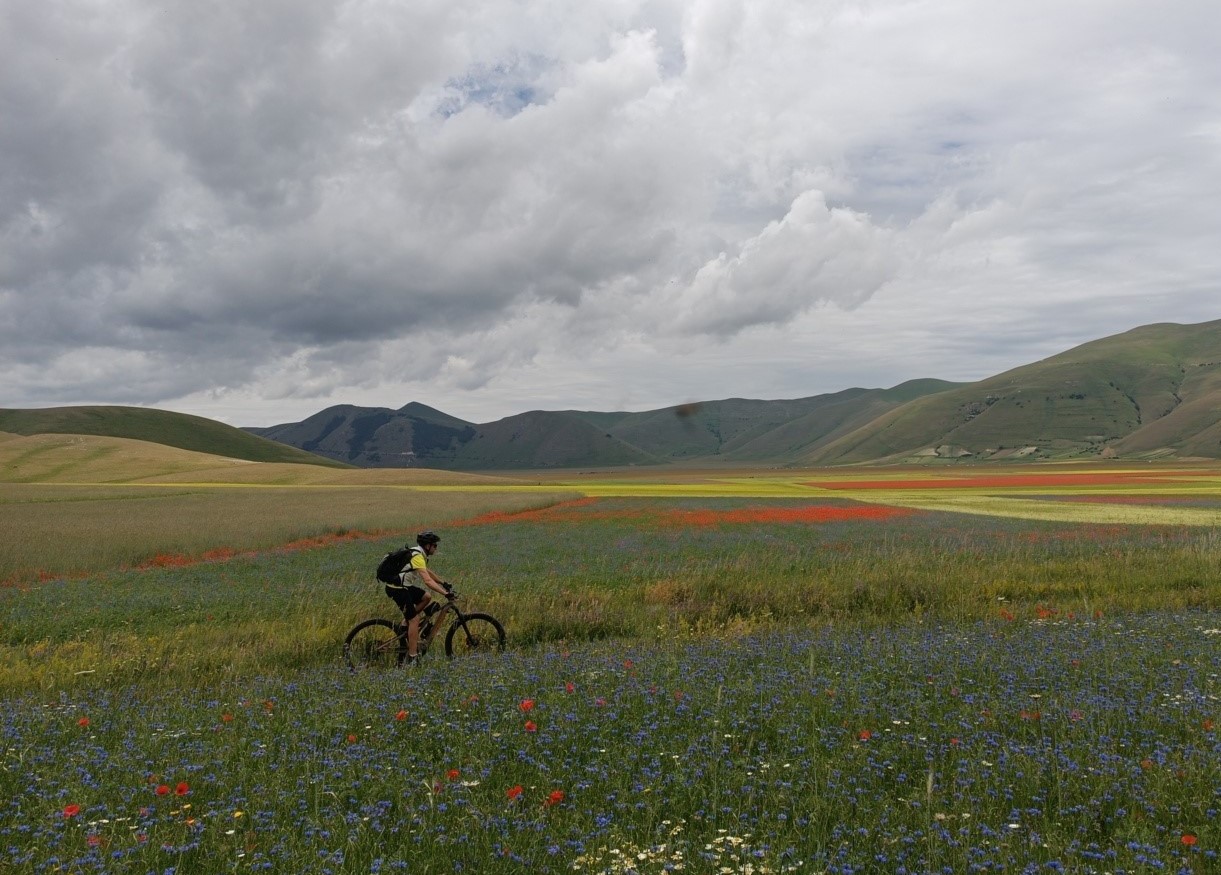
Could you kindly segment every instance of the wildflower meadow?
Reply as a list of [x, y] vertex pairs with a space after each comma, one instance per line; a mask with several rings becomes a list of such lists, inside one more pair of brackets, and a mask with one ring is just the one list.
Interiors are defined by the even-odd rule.
[[[0, 591], [0, 871], [17, 873], [410, 872], [764, 873], [1221, 872], [1221, 553], [1211, 515], [1221, 503], [1208, 481], [1142, 473], [1139, 488], [1109, 480], [965, 486], [872, 476], [858, 491], [824, 485], [849, 478], [735, 478], [714, 495], [704, 481], [669, 484], [636, 476], [615, 482], [543, 482], [528, 500], [445, 505], [442, 549], [432, 563], [471, 608], [495, 614], [509, 631], [509, 650], [448, 661], [434, 652], [413, 668], [351, 674], [339, 658], [343, 634], [355, 621], [393, 609], [371, 578], [377, 560], [429, 515], [424, 492], [399, 532], [379, 530], [230, 552], [202, 537], [173, 561], [12, 578]], [[1175, 523], [1114, 522], [1111, 512], [1155, 514], [1170, 505]]]

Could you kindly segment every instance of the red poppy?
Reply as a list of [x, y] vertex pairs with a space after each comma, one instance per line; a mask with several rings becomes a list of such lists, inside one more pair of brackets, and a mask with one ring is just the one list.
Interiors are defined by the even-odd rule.
[[872, 736], [872, 732], [867, 729], [861, 729], [858, 734], [858, 739], [862, 741], [869, 740]]
[[1215, 724], [1213, 719], [1209, 718], [1205, 718], [1202, 723], [1202, 728], [1207, 732], [1211, 732], [1214, 728]]
[[516, 800], [520, 798], [524, 792], [522, 787], [520, 784], [510, 788], [506, 791], [506, 795], [509, 800]]
[[526, 721], [525, 726], [525, 731], [533, 733], [537, 731], [537, 725], [532, 721]]
[[86, 838], [86, 842], [89, 847], [99, 847], [102, 843], [102, 837], [97, 834], [89, 834]]
[[598, 697], [595, 701], [595, 706], [602, 707], [606, 705], [606, 699], [603, 697]]
[[162, 784], [156, 787], [155, 792], [156, 796], [163, 796], [169, 794], [169, 786]]
[[1199, 839], [1193, 834], [1183, 834], [1181, 838], [1182, 845], [1183, 844], [1190, 847], [1196, 845]]
[[544, 805], [550, 807], [558, 804], [564, 801], [565, 797], [564, 791], [556, 789], [552, 791], [544, 802]]
[[356, 734], [349, 734], [347, 737], [347, 742], [350, 744], [354, 744], [358, 740]]
[[684, 692], [681, 690], [675, 690], [673, 693], [674, 700], [677, 702], [681, 702], [684, 697]]
[[950, 745], [956, 747], [961, 744], [960, 739], [956, 737], [952, 737], [949, 741]]
[[221, 721], [224, 723], [228, 723], [233, 721], [234, 717], [231, 713], [223, 713], [221, 716]]
[[450, 769], [446, 776], [448, 780], [452, 781], [456, 781], [460, 777], [460, 773], [458, 769]]
[[83, 716], [77, 722], [78, 727], [87, 728], [90, 724], [90, 718]]
[[575, 685], [571, 682], [567, 682], [565, 685], [565, 689], [567, 693], [572, 694], [575, 690]]
[[1150, 758], [1145, 758], [1140, 761], [1140, 767], [1145, 770], [1148, 770], [1154, 767], [1154, 763]]
[[175, 788], [175, 795], [180, 796], [186, 795], [189, 791], [189, 785], [184, 781], [178, 783]]
[[395, 720], [402, 721], [406, 719], [409, 713], [404, 709], [400, 709], [395, 716]]
[[528, 712], [535, 707], [535, 701], [532, 699], [524, 699], [519, 703], [519, 708], [523, 713]]
[[75, 804], [70, 804], [63, 807], [62, 813], [64, 818], [70, 818], [78, 815], [81, 809], [79, 805]]

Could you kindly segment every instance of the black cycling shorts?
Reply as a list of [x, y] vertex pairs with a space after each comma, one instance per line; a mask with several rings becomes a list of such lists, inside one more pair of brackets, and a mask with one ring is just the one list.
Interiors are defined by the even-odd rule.
[[404, 588], [386, 586], [385, 593], [393, 600], [403, 613], [405, 619], [410, 620], [416, 610], [416, 606], [425, 595], [424, 589], [418, 586], [411, 585]]

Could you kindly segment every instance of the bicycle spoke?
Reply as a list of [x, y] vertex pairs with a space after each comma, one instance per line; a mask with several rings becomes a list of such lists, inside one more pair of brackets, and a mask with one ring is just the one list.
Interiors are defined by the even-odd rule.
[[391, 624], [387, 621], [375, 620], [361, 624], [352, 631], [345, 642], [344, 654], [349, 666], [355, 671], [360, 670], [394, 667], [402, 662], [406, 651], [405, 641], [396, 634]]
[[446, 639], [446, 652], [451, 658], [479, 651], [498, 651], [503, 649], [505, 637], [503, 629], [495, 619], [487, 615], [471, 614], [464, 617], [451, 626]]

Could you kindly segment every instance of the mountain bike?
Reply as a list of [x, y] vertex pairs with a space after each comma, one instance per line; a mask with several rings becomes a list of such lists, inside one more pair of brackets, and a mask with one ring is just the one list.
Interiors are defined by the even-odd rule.
[[[481, 651], [503, 651], [505, 644], [505, 632], [500, 622], [488, 614], [463, 612], [457, 603], [457, 595], [452, 593], [443, 606], [432, 602], [421, 621], [417, 650], [418, 656], [423, 656], [439, 633], [446, 619], [451, 619], [444, 641], [446, 655], [450, 658]], [[408, 650], [406, 623], [374, 618], [358, 623], [346, 636], [343, 647], [344, 658], [352, 672], [400, 666], [406, 663]]]

